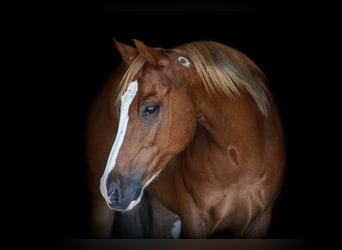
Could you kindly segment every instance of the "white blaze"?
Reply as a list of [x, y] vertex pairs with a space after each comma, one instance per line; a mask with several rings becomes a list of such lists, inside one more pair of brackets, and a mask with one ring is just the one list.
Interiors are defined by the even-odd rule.
[[103, 175], [100, 181], [100, 191], [107, 203], [107, 205], [111, 204], [107, 191], [107, 179], [110, 173], [114, 168], [116, 164], [117, 157], [122, 144], [123, 143], [129, 119], [128, 115], [130, 106], [138, 90], [138, 82], [133, 80], [129, 85], [125, 93], [122, 95], [121, 100], [120, 115], [119, 124], [116, 136], [109, 155]]

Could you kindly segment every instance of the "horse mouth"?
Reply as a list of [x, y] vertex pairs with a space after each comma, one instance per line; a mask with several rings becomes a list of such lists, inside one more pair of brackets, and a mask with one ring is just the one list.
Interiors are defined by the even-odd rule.
[[139, 188], [132, 192], [132, 188], [128, 193], [124, 192], [120, 192], [120, 190], [116, 185], [115, 183], [109, 185], [107, 193], [106, 199], [105, 199], [109, 208], [113, 210], [123, 212], [132, 210], [133, 208], [139, 204], [142, 198], [144, 190], [159, 174], [162, 171], [160, 170], [149, 179], [147, 180], [143, 186]]
[[140, 203], [142, 195], [136, 200], [131, 201], [127, 207], [125, 208], [120, 207], [122, 206], [117, 206], [115, 207], [111, 205], [113, 204], [108, 204], [111, 209], [119, 212], [127, 212], [133, 209], [134, 208]]
[[120, 199], [116, 193], [110, 192], [109, 191], [108, 203], [107, 203], [110, 209], [117, 211], [124, 212], [132, 210], [135, 206], [139, 204], [143, 195], [143, 190], [140, 188], [131, 196], [127, 199]]

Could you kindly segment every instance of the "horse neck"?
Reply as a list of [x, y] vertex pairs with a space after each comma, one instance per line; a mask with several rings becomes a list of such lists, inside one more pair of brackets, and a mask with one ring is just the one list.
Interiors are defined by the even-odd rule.
[[[232, 183], [238, 180], [237, 176], [244, 173], [243, 169], [245, 165], [241, 158], [241, 151], [249, 151], [249, 148], [257, 145], [262, 138], [258, 135], [257, 131], [262, 131], [264, 120], [253, 100], [247, 95], [242, 94], [241, 96], [228, 98], [225, 96], [218, 96], [214, 98], [209, 98], [205, 91], [199, 88], [191, 91], [194, 106], [198, 114], [198, 120], [196, 133], [194, 138], [185, 151], [179, 157], [184, 164], [182, 172], [184, 178], [191, 178], [192, 183], [197, 180], [202, 183], [207, 182], [208, 185], [213, 185], [220, 186], [224, 183]], [[250, 150], [256, 152], [258, 149]]]

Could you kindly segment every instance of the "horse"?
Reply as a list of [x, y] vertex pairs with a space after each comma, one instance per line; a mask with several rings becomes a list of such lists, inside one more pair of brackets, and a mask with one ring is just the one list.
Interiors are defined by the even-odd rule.
[[[164, 226], [178, 217], [181, 226], [179, 238], [209, 238], [216, 233], [228, 230], [234, 238], [263, 238], [267, 236], [272, 219], [273, 208], [282, 188], [285, 166], [285, 140], [279, 111], [265, 75], [252, 59], [239, 50], [219, 42], [202, 40], [185, 43], [170, 49], [151, 47], [138, 40], [133, 39], [135, 46], [128, 45], [113, 39], [116, 48], [122, 59], [120, 65], [114, 69], [95, 98], [88, 114], [86, 138], [86, 151], [89, 168], [89, 188], [92, 202], [91, 209], [91, 225], [92, 237], [107, 238], [112, 237], [113, 224], [117, 215], [129, 213], [136, 210], [146, 194], [155, 202], [148, 202], [150, 208], [155, 209], [157, 203], [175, 216], [168, 222], [161, 213], [155, 212], [154, 219]], [[139, 227], [139, 222], [135, 222], [135, 226]]]

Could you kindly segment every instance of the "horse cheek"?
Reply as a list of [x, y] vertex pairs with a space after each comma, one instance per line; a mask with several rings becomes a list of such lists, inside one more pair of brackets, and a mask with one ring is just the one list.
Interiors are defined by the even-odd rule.
[[181, 98], [182, 102], [178, 102], [178, 105], [175, 107], [178, 112], [174, 112], [177, 114], [174, 116], [178, 118], [174, 121], [173, 131], [174, 137], [173, 142], [176, 147], [175, 149], [175, 153], [178, 153], [184, 150], [187, 146], [193, 137], [195, 133], [196, 123], [195, 114], [191, 104], [187, 97], [181, 96]]

